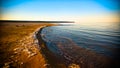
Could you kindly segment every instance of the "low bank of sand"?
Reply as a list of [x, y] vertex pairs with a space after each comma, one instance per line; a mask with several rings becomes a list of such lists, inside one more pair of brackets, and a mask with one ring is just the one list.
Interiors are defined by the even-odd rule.
[[34, 34], [36, 30], [37, 28], [37, 30], [45, 26], [51, 26], [54, 24], [46, 24], [48, 23], [41, 24], [37, 24], [29, 23], [31, 24], [27, 23], [29, 24], [23, 23], [4, 23], [0, 24], [0, 67], [5, 68], [31, 68], [35, 67], [33, 68], [46, 68], [48, 64], [47, 63], [46, 59], [44, 58], [43, 54], [41, 54], [40, 48], [36, 39], [34, 36], [36, 34]]

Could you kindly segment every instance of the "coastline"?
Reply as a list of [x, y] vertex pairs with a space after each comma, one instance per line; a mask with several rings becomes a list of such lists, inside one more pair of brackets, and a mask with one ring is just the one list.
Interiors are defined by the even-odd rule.
[[[28, 31], [32, 29], [33, 29], [29, 34], [25, 34], [23, 37], [22, 35], [18, 41], [13, 42], [17, 44], [13, 45], [11, 42], [8, 46], [4, 45], [3, 46], [7, 47], [5, 48], [3, 47], [0, 47], [0, 55], [3, 57], [0, 57], [0, 67], [7, 68], [11, 67], [20, 68], [34, 68], [32, 67], [37, 68], [69, 68], [73, 67], [80, 68], [96, 68], [92, 65], [95, 64], [96, 64], [97, 67], [97, 64], [102, 64], [103, 67], [105, 67], [104, 65], [108, 65], [106, 67], [110, 67], [113, 66], [114, 68], [115, 63], [112, 61], [108, 59], [110, 58], [100, 56], [100, 55], [96, 55], [96, 54], [88, 50], [86, 50], [82, 48], [79, 49], [79, 47], [78, 46], [74, 46], [73, 49], [74, 49], [78, 48], [79, 51], [83, 59], [81, 59], [73, 57], [74, 58], [70, 61], [66, 58], [69, 58], [70, 57], [64, 54], [65, 53], [67, 52], [64, 52], [64, 50], [63, 51], [63, 55], [57, 55], [51, 52], [47, 46], [46, 44], [47, 42], [42, 39], [41, 31], [45, 28], [47, 27], [54, 26], [56, 25], [48, 25], [44, 24], [46, 25], [35, 26], [37, 25], [33, 26], [33, 25], [28, 28], [28, 27], [26, 28], [26, 25], [22, 26], [18, 25], [17, 26], [15, 25], [14, 29], [20, 28], [24, 29], [23, 28], [27, 29]], [[103, 62], [107, 62], [111, 63], [109, 64], [104, 64]], [[74, 56], [71, 52], [70, 56]], [[20, 31], [18, 31], [16, 32], [21, 34]], [[12, 34], [9, 35], [13, 37], [11, 38], [14, 38], [14, 36], [12, 36]], [[94, 62], [90, 60], [94, 60], [95, 63], [92, 63]], [[11, 39], [7, 39], [7, 43], [8, 41], [9, 40]], [[34, 29], [32, 28], [30, 27], [35, 27]], [[89, 63], [88, 60], [86, 58], [90, 59], [89, 60]], [[78, 60], [78, 62], [75, 60], [76, 59]], [[13, 31], [15, 30], [11, 29], [9, 30], [13, 30]], [[26, 33], [29, 33], [26, 31], [25, 29]], [[5, 55], [3, 54], [7, 54], [7, 56]], [[64, 49], [66, 50], [68, 50], [69, 49]], [[8, 33], [10, 32], [8, 31], [7, 31]], [[97, 56], [99, 56], [98, 59]], [[1, 38], [0, 41], [1, 43]], [[6, 51], [1, 51], [4, 50]], [[15, 34], [14, 32], [13, 34]], [[12, 46], [10, 45], [12, 44]], [[7, 48], [8, 48], [7, 50], [6, 48]], [[112, 64], [111, 66], [110, 64]], [[15, 37], [16, 39], [16, 36]], [[85, 61], [87, 62], [84, 62]]]
[[38, 41], [38, 45], [39, 43], [41, 53], [42, 53], [47, 61], [47, 68], [57, 68], [55, 67], [60, 68], [66, 68], [67, 67], [58, 57], [47, 48], [46, 43], [46, 42], [42, 40], [41, 33], [42, 29], [45, 29], [43, 28], [48, 27], [50, 26], [45, 26], [46, 27], [42, 27], [42, 28], [37, 31], [36, 36]]
[[46, 44], [46, 43], [42, 38], [41, 32], [42, 30], [43, 29], [47, 27], [48, 27], [50, 26], [46, 26], [44, 27], [43, 27], [37, 31], [36, 35], [36, 39], [37, 38], [40, 49], [41, 53], [45, 56], [44, 57], [47, 61], [47, 68], [69, 68], [76, 67], [74, 68], [79, 68], [81, 67], [77, 64], [73, 64], [75, 63], [69, 64], [67, 61], [69, 60], [65, 60], [67, 59], [62, 56], [59, 56], [50, 51]]

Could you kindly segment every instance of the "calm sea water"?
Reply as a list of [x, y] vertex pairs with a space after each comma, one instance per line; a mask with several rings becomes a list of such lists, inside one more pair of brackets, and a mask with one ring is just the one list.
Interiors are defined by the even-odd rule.
[[[80, 55], [78, 54], [82, 52], [79, 52], [79, 48], [78, 50], [73, 49], [72, 47], [76, 46], [76, 45], [80, 47], [81, 48], [92, 51], [99, 54], [113, 58], [119, 58], [119, 52], [118, 52], [120, 48], [120, 34], [119, 25], [117, 24], [115, 25], [111, 24], [113, 25], [108, 24], [110, 25], [97, 25], [99, 26], [93, 25], [85, 26], [81, 25], [77, 25], [63, 26], [57, 26], [47, 27], [43, 29], [41, 34], [43, 39], [46, 43], [49, 49], [54, 53], [58, 54], [63, 51], [64, 52], [68, 52], [69, 54], [69, 52], [74, 53], [74, 57], [76, 55]], [[65, 48], [67, 48], [69, 47], [70, 48], [68, 49]], [[71, 48], [71, 50], [70, 50], [69, 49]], [[66, 51], [68, 50], [69, 50], [69, 51]], [[62, 47], [63, 46], [65, 47]], [[72, 52], [73, 51], [75, 52]]]

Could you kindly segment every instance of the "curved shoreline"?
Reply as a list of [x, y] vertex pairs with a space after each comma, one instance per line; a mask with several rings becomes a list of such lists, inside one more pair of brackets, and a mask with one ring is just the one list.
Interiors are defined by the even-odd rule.
[[[62, 66], [67, 67], [68, 67], [69, 64], [66, 64], [66, 61], [69, 61], [65, 59], [63, 54], [63, 56], [58, 56], [51, 52], [46, 45], [46, 42], [42, 39], [41, 34], [42, 29], [46, 28], [44, 27], [42, 28], [38, 31], [36, 35], [39, 43], [39, 45], [41, 48], [42, 54], [44, 54], [46, 59], [47, 59], [48, 65], [48, 67], [52, 67], [52, 68], [56, 67], [54, 68]], [[88, 51], [86, 50], [85, 52], [85, 50], [81, 48], [80, 52], [81, 51], [85, 53], [83, 54], [86, 54], [90, 57], [88, 58], [94, 60], [92, 59], [96, 60], [94, 59], [98, 60], [99, 62], [97, 62], [98, 65], [99, 63], [100, 62], [100, 64], [103, 64], [102, 67], [112, 67], [110, 66], [115, 67], [113, 66], [117, 63], [115, 63], [111, 60], [104, 56], [99, 55], [95, 53], [90, 52], [92, 51]], [[81, 68], [93, 68], [94, 66], [95, 65], [91, 66], [91, 63], [92, 65], [94, 61], [90, 61], [88, 62], [86, 63], [88, 64], [84, 63], [83, 64], [77, 63], [81, 66], [83, 67]], [[87, 62], [87, 59], [83, 59], [86, 60]], [[103, 60], [100, 59], [103, 58]], [[105, 63], [101, 63], [104, 62], [105, 61]], [[81, 60], [80, 62], [82, 62]], [[99, 66], [101, 67], [101, 65]], [[94, 57], [96, 58], [93, 58]], [[111, 64], [113, 65], [110, 65]], [[96, 68], [96, 65], [95, 66]]]
[[41, 33], [42, 29], [46, 28], [45, 27], [49, 27], [47, 26], [40, 28], [37, 32], [36, 34], [36, 38], [37, 38], [40, 49], [41, 53], [42, 53], [47, 61], [47, 67], [50, 68], [57, 68], [55, 67], [64, 68], [62, 67], [66, 68], [67, 67], [55, 54], [50, 51], [46, 45], [46, 43], [43, 39], [42, 41]]

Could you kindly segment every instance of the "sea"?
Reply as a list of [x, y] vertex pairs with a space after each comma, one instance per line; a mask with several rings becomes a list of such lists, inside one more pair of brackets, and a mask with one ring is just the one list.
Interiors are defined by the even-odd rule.
[[[57, 55], [63, 55], [66, 59], [71, 60], [75, 60], [73, 59], [77, 60], [72, 62], [75, 62], [78, 60], [82, 60], [79, 58], [84, 57], [82, 58], [87, 59], [94, 62], [96, 60], [97, 60], [95, 55], [99, 56], [103, 56], [107, 57], [111, 59], [118, 60], [120, 59], [119, 53], [120, 47], [120, 27], [119, 23], [104, 23], [100, 24], [88, 24], [84, 25], [78, 24], [74, 24], [66, 25], [66, 24], [55, 26], [45, 27], [41, 32], [42, 38], [46, 43], [47, 46], [50, 51]], [[90, 62], [88, 61], [84, 61], [83, 59], [83, 62]], [[91, 58], [92, 56], [92, 60], [90, 60]], [[101, 57], [99, 60], [102, 59]], [[80, 63], [82, 63], [81, 61]], [[87, 58], [84, 58], [85, 57]], [[79, 64], [79, 61], [78, 62]]]

